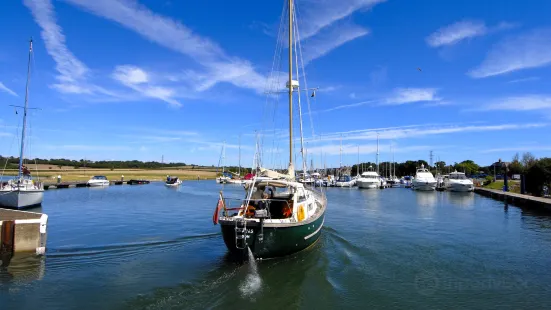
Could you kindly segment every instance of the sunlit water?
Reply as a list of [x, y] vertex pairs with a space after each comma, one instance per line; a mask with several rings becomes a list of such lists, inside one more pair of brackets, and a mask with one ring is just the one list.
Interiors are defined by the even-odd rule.
[[[442, 192], [422, 193], [400, 188], [382, 190], [328, 189], [328, 207], [320, 241], [305, 251], [289, 257], [240, 265], [229, 260], [218, 227], [212, 224], [212, 215], [221, 186], [211, 181], [187, 181], [179, 188], [165, 188], [162, 183], [144, 185], [50, 190], [46, 192], [42, 211], [49, 215], [47, 254], [43, 258], [15, 256], [7, 270], [0, 271], [0, 309], [201, 309], [212, 308], [235, 309], [364, 309], [375, 308], [416, 309], [486, 309], [490, 308], [535, 309], [551, 309], [551, 217], [544, 213], [535, 213], [470, 193], [465, 194]], [[235, 185], [225, 185], [225, 196], [241, 197], [242, 189]]]

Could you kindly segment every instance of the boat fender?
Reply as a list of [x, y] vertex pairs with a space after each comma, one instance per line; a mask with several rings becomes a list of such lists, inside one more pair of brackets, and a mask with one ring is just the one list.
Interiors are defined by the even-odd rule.
[[218, 216], [220, 211], [223, 207], [223, 203], [221, 199], [220, 200], [219, 198], [218, 203], [215, 209], [212, 220], [213, 220], [213, 224], [216, 225], [218, 224], [219, 218]]
[[303, 206], [304, 205], [300, 205], [299, 207], [298, 214], [298, 221], [300, 222], [304, 220], [305, 218], [305, 212]]

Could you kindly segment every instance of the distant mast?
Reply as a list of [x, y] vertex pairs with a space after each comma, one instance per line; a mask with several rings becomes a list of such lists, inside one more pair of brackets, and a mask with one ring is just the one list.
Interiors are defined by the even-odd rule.
[[30, 69], [32, 50], [32, 37], [29, 42], [30, 43], [29, 50], [28, 61], [27, 80], [26, 80], [25, 99], [24, 112], [23, 119], [23, 123], [21, 140], [21, 144], [19, 160], [18, 177], [21, 180], [23, 173], [22, 166], [23, 168], [24, 147], [25, 143], [26, 127], [26, 122], [28, 106], [28, 94], [30, 79]]
[[377, 170], [377, 174], [379, 174], [379, 133], [377, 133], [377, 147], [376, 160]]

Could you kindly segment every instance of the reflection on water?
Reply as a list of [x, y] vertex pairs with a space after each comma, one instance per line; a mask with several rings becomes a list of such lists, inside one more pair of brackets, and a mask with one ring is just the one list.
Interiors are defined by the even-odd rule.
[[41, 280], [44, 276], [45, 270], [45, 261], [44, 257], [40, 257], [33, 254], [18, 254], [20, 253], [14, 255], [8, 267], [0, 266], [0, 286], [6, 286], [10, 284], [16, 284], [18, 285], [27, 284], [37, 280]]
[[504, 217], [503, 203], [470, 193], [418, 192], [402, 188], [366, 190], [329, 188], [327, 192], [328, 204], [324, 227], [319, 241], [309, 249], [285, 258], [257, 261], [256, 267], [246, 263], [242, 265], [229, 261], [219, 226], [213, 226], [210, 220], [221, 188], [226, 197], [243, 197], [242, 186], [220, 186], [211, 181], [186, 181], [178, 189], [166, 188], [162, 182], [141, 186], [111, 186], [102, 190], [83, 188], [46, 191], [42, 211], [49, 215], [48, 248], [45, 257], [14, 257], [9, 267], [0, 271], [0, 304], [2, 309], [69, 309], [83, 307], [94, 309], [257, 309], [261, 308], [294, 309], [386, 309], [438, 309], [460, 305], [464, 308], [492, 308], [499, 304], [518, 309], [546, 309], [551, 303], [551, 273], [547, 268], [551, 251], [551, 216], [509, 206]]
[[426, 191], [415, 191], [416, 197], [417, 206], [420, 218], [427, 219], [432, 219], [434, 215], [436, 210], [437, 200], [439, 193], [434, 191], [430, 192]]
[[448, 196], [448, 198], [451, 204], [456, 207], [467, 210], [472, 210], [475, 206], [475, 193], [471, 192], [447, 192]]
[[379, 189], [358, 189], [359, 193], [360, 193], [361, 197], [359, 197], [361, 205], [371, 212], [375, 213], [375, 214], [379, 213], [381, 200], [380, 201], [381, 190]]

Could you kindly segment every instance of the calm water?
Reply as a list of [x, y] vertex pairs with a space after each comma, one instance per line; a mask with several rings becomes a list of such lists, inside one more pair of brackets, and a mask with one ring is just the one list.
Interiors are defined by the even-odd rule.
[[[551, 216], [525, 210], [470, 193], [460, 194], [443, 192], [419, 193], [404, 189], [368, 190], [328, 188], [329, 205], [322, 236], [314, 247], [292, 257], [238, 265], [228, 260], [218, 226], [213, 226], [211, 219], [220, 186], [211, 181], [186, 181], [179, 189], [165, 188], [161, 183], [139, 186], [112, 186], [106, 189], [84, 188], [46, 191], [43, 211], [49, 215], [47, 255], [43, 258], [15, 257], [7, 270], [0, 271], [0, 309], [199, 309], [213, 308], [236, 309], [297, 309], [395, 308], [400, 309], [478, 309], [499, 308], [521, 309], [551, 308]], [[237, 186], [225, 185], [225, 195], [241, 197], [243, 191]]]

